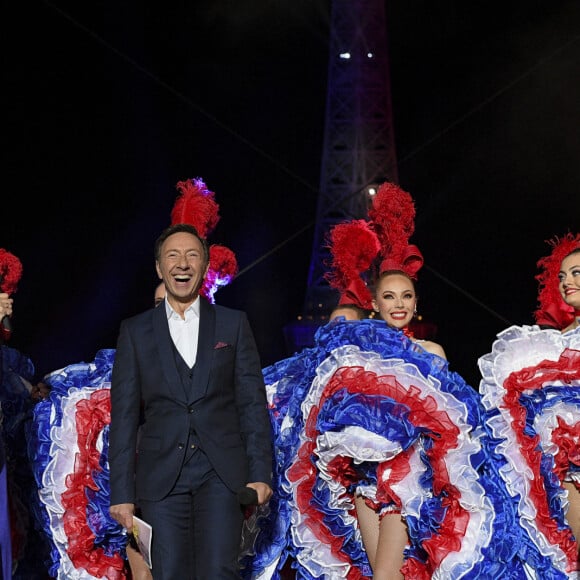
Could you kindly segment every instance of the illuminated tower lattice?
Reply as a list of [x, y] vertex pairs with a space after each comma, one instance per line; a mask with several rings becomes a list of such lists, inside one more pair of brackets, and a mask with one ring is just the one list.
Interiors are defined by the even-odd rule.
[[366, 217], [369, 197], [369, 188], [386, 180], [397, 182], [397, 172], [391, 109], [385, 6], [385, 0], [332, 0], [326, 111], [319, 195], [311, 261], [308, 278], [304, 312], [310, 318], [328, 314], [339, 298], [324, 280], [329, 254], [325, 246], [325, 236], [334, 224], [347, 220]]

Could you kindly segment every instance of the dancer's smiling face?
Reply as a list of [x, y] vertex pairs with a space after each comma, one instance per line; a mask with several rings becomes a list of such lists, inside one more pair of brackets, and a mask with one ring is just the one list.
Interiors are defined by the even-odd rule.
[[408, 326], [414, 315], [417, 302], [417, 298], [414, 283], [409, 277], [402, 273], [394, 272], [390, 273], [382, 274], [376, 285], [375, 298], [373, 301], [373, 308], [389, 326], [400, 329]]
[[559, 281], [559, 291], [564, 301], [569, 305], [575, 308], [576, 312], [580, 312], [580, 250], [576, 250], [563, 259], [558, 277]]

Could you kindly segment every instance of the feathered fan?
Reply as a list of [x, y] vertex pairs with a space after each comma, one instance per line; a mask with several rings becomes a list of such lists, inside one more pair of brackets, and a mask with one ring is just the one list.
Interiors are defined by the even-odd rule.
[[[0, 248], [0, 291], [12, 295], [17, 289], [23, 270], [22, 263], [16, 256], [4, 249]], [[0, 338], [5, 341], [11, 336], [12, 327], [9, 316], [4, 316], [0, 322]]]
[[10, 295], [16, 292], [18, 284], [20, 280], [23, 271], [23, 267], [21, 261], [16, 256], [4, 249], [0, 247], [0, 289], [1, 291]]

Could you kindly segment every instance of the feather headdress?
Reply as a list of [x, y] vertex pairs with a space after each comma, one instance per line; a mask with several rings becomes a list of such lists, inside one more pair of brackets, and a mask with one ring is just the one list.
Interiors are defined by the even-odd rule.
[[558, 275], [562, 261], [567, 255], [580, 247], [580, 234], [573, 234], [569, 232], [561, 237], [556, 237], [546, 241], [552, 248], [552, 252], [538, 261], [537, 266], [543, 271], [535, 277], [539, 283], [538, 308], [533, 314], [538, 325], [555, 327], [561, 330], [571, 324], [574, 319], [574, 308], [565, 303], [560, 293]]
[[414, 231], [415, 210], [413, 200], [410, 195], [395, 184], [387, 182], [379, 187], [368, 213], [369, 220], [360, 219], [335, 225], [328, 234], [328, 247], [332, 257], [325, 278], [331, 287], [340, 291], [339, 305], [354, 304], [364, 309], [372, 309], [372, 295], [365, 279], [388, 270], [401, 270], [414, 280], [423, 263], [423, 258], [418, 248], [407, 242]]
[[395, 184], [387, 182], [380, 186], [373, 200], [372, 205], [368, 213], [381, 244], [381, 262], [379, 268], [379, 274], [388, 270], [401, 270], [413, 279], [417, 278], [417, 273], [423, 264], [423, 258], [418, 248], [414, 245], [407, 243], [414, 231], [415, 207], [411, 195]]
[[194, 226], [197, 230], [201, 237], [206, 238], [215, 228], [220, 219], [219, 212], [219, 206], [215, 200], [215, 194], [207, 188], [204, 181], [198, 178], [177, 182], [176, 187], [179, 193], [171, 212], [171, 224], [186, 223]]
[[[201, 177], [178, 182], [176, 188], [179, 193], [171, 212], [171, 224], [186, 223], [194, 226], [202, 238], [207, 239], [208, 235], [212, 233], [220, 219], [219, 212], [219, 206], [215, 199], [215, 194], [207, 188]], [[209, 268], [200, 292], [211, 304], [215, 303], [215, 292], [221, 287], [230, 283], [238, 272], [238, 265], [234, 252], [225, 246], [219, 245], [210, 245], [210, 253]]]
[[23, 270], [22, 262], [13, 254], [2, 248], [0, 248], [0, 289], [1, 291], [10, 295], [16, 292], [18, 284], [20, 280]]
[[329, 271], [325, 274], [325, 278], [331, 287], [340, 291], [339, 305], [355, 304], [366, 310], [372, 309], [372, 294], [360, 275], [368, 270], [376, 258], [380, 249], [379, 239], [366, 220], [354, 220], [350, 222], [338, 224], [332, 229], [329, 235], [329, 247], [332, 257]]
[[210, 266], [207, 273], [200, 293], [208, 299], [213, 304], [215, 300], [214, 296], [216, 291], [221, 287], [228, 285], [238, 273], [238, 265], [236, 257], [232, 250], [222, 245], [212, 244], [210, 247]]

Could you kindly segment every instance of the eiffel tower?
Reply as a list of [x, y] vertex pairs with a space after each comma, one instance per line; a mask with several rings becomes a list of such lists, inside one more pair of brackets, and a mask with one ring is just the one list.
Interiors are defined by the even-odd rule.
[[316, 221], [303, 315], [284, 329], [288, 346], [291, 352], [311, 344], [315, 329], [325, 321], [338, 300], [338, 295], [327, 283], [324, 278], [330, 256], [326, 244], [326, 235], [335, 224], [348, 220], [366, 218], [372, 189], [385, 181], [398, 182], [391, 105], [385, 0], [332, 0], [326, 108], [321, 170]]

